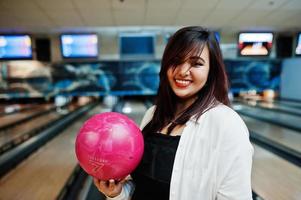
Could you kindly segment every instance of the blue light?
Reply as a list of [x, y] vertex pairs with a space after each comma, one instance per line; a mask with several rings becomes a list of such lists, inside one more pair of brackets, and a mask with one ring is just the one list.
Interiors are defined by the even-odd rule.
[[31, 59], [32, 57], [32, 46], [30, 37], [27, 35], [0, 35], [0, 59], [11, 59], [9, 60], [16, 59]]
[[63, 34], [65, 35], [61, 35], [61, 42], [62, 54], [64, 58], [96, 58], [98, 55], [98, 39], [96, 34]]

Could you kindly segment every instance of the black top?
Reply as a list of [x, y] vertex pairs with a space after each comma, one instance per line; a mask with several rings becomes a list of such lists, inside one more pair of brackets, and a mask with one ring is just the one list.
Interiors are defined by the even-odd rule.
[[136, 169], [131, 175], [136, 185], [132, 200], [169, 200], [169, 191], [172, 171], [175, 155], [177, 148], [179, 142], [180, 136], [174, 136], [166, 135], [159, 133], [151, 134], [144, 137], [144, 153], [142, 159], [140, 163]]

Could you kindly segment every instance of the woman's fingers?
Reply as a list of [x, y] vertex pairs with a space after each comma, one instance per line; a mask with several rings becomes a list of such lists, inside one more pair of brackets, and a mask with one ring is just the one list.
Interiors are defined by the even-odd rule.
[[107, 181], [100, 180], [99, 185], [100, 188], [103, 189], [108, 189], [108, 185], [109, 185]]
[[94, 183], [96, 187], [97, 187], [99, 191], [104, 192], [108, 189], [108, 185], [106, 181], [103, 181], [96, 178], [93, 178]]
[[93, 178], [93, 181], [98, 190], [107, 196], [113, 197], [119, 195], [122, 189], [123, 184], [129, 179], [127, 178], [125, 178], [121, 180], [117, 181], [116, 181], [113, 179], [111, 179], [107, 181], [96, 179], [98, 178]]
[[113, 190], [114, 189], [116, 185], [114, 180], [112, 179], [110, 179], [108, 183], [108, 186], [110, 190]]

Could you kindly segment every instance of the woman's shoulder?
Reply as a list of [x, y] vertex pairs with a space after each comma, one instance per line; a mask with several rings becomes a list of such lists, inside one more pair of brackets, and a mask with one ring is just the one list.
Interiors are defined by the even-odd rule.
[[[229, 132], [228, 136], [232, 135], [233, 136], [237, 137], [239, 135], [244, 137], [249, 135], [248, 130], [245, 123], [238, 113], [230, 107], [223, 104], [219, 104], [219, 105], [213, 108], [209, 112], [210, 115], [213, 116], [214, 124], [217, 126], [222, 127], [222, 129], [226, 129], [228, 130], [224, 132]], [[241, 134], [242, 132], [247, 133], [245, 134]]]
[[153, 113], [156, 107], [156, 105], [153, 105], [147, 109], [146, 113]]
[[201, 120], [209, 120], [213, 122], [217, 126], [227, 127], [231, 129], [235, 127], [232, 126], [239, 127], [245, 129], [245, 124], [244, 122], [237, 112], [235, 111], [230, 107], [226, 105], [220, 103], [214, 107], [208, 110], [200, 117], [198, 121], [201, 122]]
[[140, 125], [140, 127], [142, 130], [144, 126], [152, 119], [154, 112], [156, 108], [156, 106], [154, 105], [150, 107], [149, 107], [145, 113]]
[[226, 117], [229, 119], [230, 118], [240, 118], [236, 111], [235, 111], [230, 107], [221, 103], [217, 105], [208, 110], [205, 114], [206, 116], [206, 114], [211, 116], [223, 118]]
[[152, 118], [156, 108], [156, 105], [153, 105], [147, 109], [145, 113], [144, 117], [151, 118]]

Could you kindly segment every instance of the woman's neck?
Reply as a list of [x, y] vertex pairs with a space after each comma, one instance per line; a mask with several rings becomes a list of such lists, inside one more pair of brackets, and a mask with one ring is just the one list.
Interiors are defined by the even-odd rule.
[[176, 108], [175, 116], [177, 117], [178, 116], [185, 111], [188, 107], [192, 105], [196, 99], [197, 98], [192, 98], [190, 99], [182, 99], [178, 100], [178, 102]]

